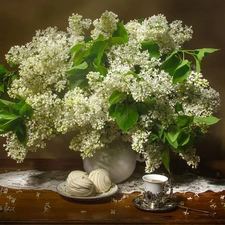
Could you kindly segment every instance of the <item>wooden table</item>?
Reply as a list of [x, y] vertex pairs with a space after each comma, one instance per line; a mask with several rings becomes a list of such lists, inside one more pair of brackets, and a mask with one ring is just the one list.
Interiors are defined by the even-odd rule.
[[[197, 212], [178, 208], [171, 212], [155, 213], [143, 211], [138, 209], [133, 205], [132, 200], [140, 193], [135, 193], [127, 195], [121, 195], [117, 194], [101, 200], [93, 202], [79, 202], [62, 197], [56, 192], [44, 190], [39, 191], [33, 190], [24, 190], [8, 189], [8, 193], [3, 193], [3, 188], [0, 187], [2, 193], [0, 196], [0, 204], [3, 208], [0, 213], [0, 224], [73, 224], [225, 224], [225, 199], [221, 198], [225, 194], [225, 190], [219, 193], [215, 193], [210, 191], [200, 194], [197, 196], [193, 193], [179, 193], [175, 195], [177, 201], [184, 201], [185, 206], [209, 211], [216, 212], [216, 215]], [[54, 167], [54, 169], [62, 168], [66, 170], [71, 168], [68, 162], [58, 160], [27, 160], [22, 164], [17, 164], [10, 160], [2, 160], [0, 166], [0, 173], [7, 171], [14, 171], [18, 169], [23, 170], [32, 169], [47, 170]], [[7, 203], [11, 210], [10, 212], [4, 212], [4, 206]], [[81, 168], [81, 164], [77, 163], [77, 167]], [[16, 198], [16, 202], [11, 201]], [[191, 197], [193, 199], [187, 200]]]

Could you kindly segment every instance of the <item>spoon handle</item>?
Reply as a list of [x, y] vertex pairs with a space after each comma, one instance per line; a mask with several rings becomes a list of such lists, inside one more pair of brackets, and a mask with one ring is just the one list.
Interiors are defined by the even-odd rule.
[[187, 207], [182, 205], [178, 205], [178, 207], [184, 209], [198, 212], [209, 214], [215, 215], [216, 213], [217, 212], [203, 210], [199, 209], [191, 208], [192, 207]]

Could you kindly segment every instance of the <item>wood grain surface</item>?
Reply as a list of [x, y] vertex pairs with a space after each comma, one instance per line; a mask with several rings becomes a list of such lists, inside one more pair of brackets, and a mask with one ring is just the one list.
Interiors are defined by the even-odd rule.
[[[56, 192], [44, 190], [39, 191], [33, 190], [26, 190], [8, 189], [8, 192], [0, 194], [0, 205], [2, 209], [0, 212], [0, 224], [88, 224], [225, 224], [225, 199], [222, 199], [225, 194], [225, 190], [219, 193], [215, 193], [210, 191], [200, 194], [197, 196], [193, 193], [178, 193], [174, 195], [177, 202], [183, 201], [185, 206], [198, 209], [216, 212], [216, 215], [197, 212], [180, 208], [176, 208], [170, 212], [148, 212], [138, 209], [133, 205], [132, 200], [140, 193], [135, 193], [127, 195], [116, 194], [107, 198], [96, 201], [87, 202], [68, 199], [61, 196]], [[44, 159], [34, 160], [30, 159], [21, 164], [17, 164], [11, 160], [1, 160], [0, 165], [0, 173], [7, 171], [23, 170], [32, 169], [46, 170], [57, 169], [62, 169], [66, 170], [71, 169], [71, 162], [60, 160], [50, 160]], [[6, 204], [10, 207], [11, 212], [4, 212], [4, 208]], [[76, 162], [77, 169], [82, 169], [82, 162]], [[13, 203], [12, 199], [17, 199]]]

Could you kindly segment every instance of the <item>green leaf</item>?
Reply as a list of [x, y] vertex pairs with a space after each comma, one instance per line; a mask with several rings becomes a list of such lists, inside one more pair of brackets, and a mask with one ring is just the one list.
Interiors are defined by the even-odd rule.
[[100, 64], [101, 63], [101, 59], [105, 50], [106, 46], [107, 46], [107, 42], [105, 41], [96, 41], [98, 42], [94, 42], [90, 48], [90, 54], [86, 59], [87, 61], [91, 60], [91, 62], [95, 59], [96, 59], [95, 62], [96, 64]]
[[156, 135], [157, 134], [152, 133], [149, 135], [149, 140], [150, 142], [154, 142], [156, 140], [160, 138]]
[[183, 60], [181, 64], [178, 66], [174, 72], [173, 77], [173, 82], [174, 84], [180, 82], [181, 82], [187, 78], [191, 71], [190, 64], [191, 63], [187, 60]]
[[15, 133], [17, 137], [21, 144], [25, 147], [27, 142], [27, 130], [25, 124], [22, 122], [21, 122], [15, 131]]
[[148, 96], [145, 100], [144, 102], [139, 102], [136, 104], [138, 112], [139, 112], [144, 115], [148, 113], [154, 109], [155, 101], [156, 100]]
[[20, 116], [20, 113], [19, 112], [21, 108], [25, 103], [25, 102], [26, 101], [22, 100], [18, 103], [14, 104], [12, 108], [11, 109], [12, 113], [13, 113], [18, 116]]
[[201, 70], [201, 63], [198, 59], [197, 56], [193, 55], [193, 56], [195, 60], [195, 62], [196, 72], [200, 72]]
[[70, 49], [69, 53], [72, 54], [76, 53], [77, 52], [82, 49], [85, 45], [80, 43], [79, 43], [75, 45]]
[[131, 75], [132, 75], [136, 78], [139, 78], [137, 74], [137, 73], [130, 71], [129, 71], [125, 74], [124, 75], [124, 76]]
[[91, 54], [96, 53], [94, 54], [100, 55], [102, 56], [105, 49], [107, 45], [107, 42], [105, 40], [99, 39], [95, 39], [97, 40], [93, 41], [92, 45], [90, 47], [90, 52]]
[[13, 114], [6, 115], [0, 114], [0, 133], [4, 134], [5, 133], [6, 133], [10, 131], [14, 131], [18, 125], [18, 124], [21, 119], [20, 117]]
[[155, 122], [153, 127], [153, 131], [161, 140], [165, 141], [164, 138], [165, 129], [164, 128], [161, 124], [156, 121]]
[[139, 74], [141, 70], [141, 69], [140, 65], [134, 65], [134, 70], [135, 72], [134, 73], [136, 78], [138, 78], [137, 74]]
[[179, 146], [183, 146], [189, 143], [190, 139], [190, 133], [185, 130], [182, 130], [179, 135], [177, 139], [178, 144]]
[[177, 55], [177, 51], [175, 51], [169, 55], [165, 60], [160, 67], [161, 70], [163, 70], [168, 73], [172, 76], [180, 64], [181, 60], [178, 54]]
[[4, 123], [4, 121], [8, 121], [13, 120], [18, 118], [19, 116], [16, 115], [12, 113], [3, 113], [5, 112], [2, 113], [1, 111], [0, 116], [0, 122], [1, 124], [3, 120]]
[[75, 75], [80, 72], [78, 71], [80, 70], [84, 70], [88, 68], [88, 64], [85, 62], [82, 63], [78, 65], [74, 66], [71, 68], [67, 70], [66, 71], [67, 74], [71, 75]]
[[111, 105], [116, 103], [120, 100], [125, 98], [124, 97], [126, 96], [126, 93], [118, 91], [119, 90], [117, 90], [113, 91], [113, 92], [109, 98], [109, 102]]
[[[26, 131], [26, 126], [24, 122], [25, 121], [25, 117], [30, 117], [33, 115], [33, 111], [32, 107], [23, 100], [22, 100], [18, 103], [11, 102], [6, 100], [0, 99], [0, 108], [3, 108], [0, 112], [0, 133], [3, 134], [7, 133], [11, 131], [15, 133], [17, 137], [21, 144], [26, 145], [27, 134]], [[18, 99], [21, 99], [20, 95], [19, 97], [18, 95]]]
[[155, 99], [151, 98], [153, 97], [148, 96], [144, 101], [145, 105], [147, 106], [149, 110], [152, 110], [153, 109], [156, 102]]
[[194, 122], [199, 123], [205, 123], [207, 125], [212, 125], [218, 122], [219, 120], [221, 120], [216, 117], [210, 116], [208, 117], [194, 117]]
[[218, 51], [220, 49], [208, 48], [203, 48], [201, 49], [196, 49], [195, 52], [196, 55], [198, 60], [199, 60], [200, 63], [204, 57], [208, 54]]
[[133, 126], [138, 121], [139, 115], [137, 111], [136, 106], [133, 104], [127, 104], [119, 103], [121, 104], [117, 104], [115, 113], [115, 117], [118, 124], [121, 129], [125, 132]]
[[137, 104], [136, 102], [137, 111], [141, 113], [142, 115], [146, 115], [149, 111], [149, 110], [148, 106], [144, 103], [142, 102], [138, 102]]
[[119, 23], [117, 27], [117, 28], [116, 32], [115, 30], [112, 36], [115, 37], [121, 37], [123, 41], [123, 43], [124, 43], [128, 42], [129, 38], [128, 39], [128, 34], [124, 26], [123, 21]]
[[171, 141], [173, 144], [176, 140], [177, 142], [178, 135], [179, 137], [180, 132], [179, 128], [177, 126], [173, 125], [174, 126], [170, 126], [168, 132], [167, 131], [168, 137]]
[[0, 92], [4, 92], [5, 90], [5, 85], [0, 83]]
[[[175, 140], [173, 142], [172, 138], [175, 139], [174, 136], [173, 137], [171, 133], [164, 132], [164, 138], [167, 139], [165, 141], [163, 138], [163, 142], [167, 143], [166, 142], [166, 141], [167, 140], [170, 145], [174, 148], [176, 149], [178, 146], [177, 140]], [[177, 137], [175, 138], [177, 139]]]
[[177, 124], [179, 128], [182, 128], [189, 127], [189, 124], [190, 126], [193, 122], [194, 118], [193, 116], [180, 115], [176, 117], [177, 119]]
[[184, 112], [182, 104], [181, 104], [177, 102], [175, 106], [174, 105], [175, 111], [176, 113], [183, 112]]
[[90, 55], [90, 49], [86, 49], [84, 50], [80, 50], [74, 55], [73, 60], [74, 65], [76, 66], [84, 62], [84, 59]]
[[88, 80], [86, 78], [86, 73], [79, 73], [81, 74], [77, 74], [76, 76], [71, 76], [69, 77], [70, 83], [69, 87], [71, 90], [75, 88], [76, 87], [84, 88], [88, 86]]
[[111, 39], [110, 37], [108, 41], [109, 45], [113, 45], [120, 44], [118, 45], [123, 44], [125, 43], [125, 42], [123, 38], [121, 37], [111, 37]]
[[1, 76], [5, 75], [7, 71], [6, 70], [4, 66], [5, 65], [0, 65], [0, 76]]
[[0, 99], [0, 108], [3, 110], [7, 110], [5, 111], [9, 112], [11, 108], [12, 108], [15, 103], [15, 102], [10, 101], [2, 99]]
[[154, 41], [150, 41], [146, 42], [142, 42], [141, 44], [143, 52], [144, 50], [148, 50], [148, 51], [150, 55], [150, 57], [154, 57], [159, 58], [160, 56], [159, 47], [158, 43], [157, 45]]
[[208, 48], [201, 48], [203, 49], [198, 49], [194, 50], [194, 53], [188, 53], [190, 54], [194, 57], [196, 66], [196, 71], [199, 72], [201, 71], [201, 64], [202, 60], [206, 55], [214, 52], [219, 50], [220, 49]]
[[69, 76], [68, 78], [70, 82], [70, 89], [72, 89], [76, 87], [84, 88], [85, 87], [88, 85], [88, 79], [87, 81], [86, 76], [89, 71], [88, 64], [85, 62], [84, 62], [80, 64], [80, 65], [72, 67], [71, 69], [66, 70], [66, 73], [70, 75]]
[[170, 161], [170, 157], [168, 145], [167, 147], [165, 144], [161, 152], [161, 157], [163, 164], [168, 172], [170, 173], [170, 165], [169, 167]]
[[116, 110], [117, 104], [112, 104], [114, 105], [110, 105], [109, 110], [109, 115], [114, 118], [116, 118]]
[[24, 117], [28, 117], [31, 118], [33, 114], [33, 109], [29, 104], [25, 103], [26, 104], [23, 104], [19, 111], [20, 115]]
[[107, 68], [103, 66], [98, 63], [96, 64], [94, 59], [93, 67], [94, 65], [95, 72], [99, 72], [101, 74], [105, 76], [106, 75], [108, 70], [107, 69]]
[[7, 89], [10, 85], [13, 79], [16, 79], [14, 78], [18, 76], [14, 74], [17, 72], [15, 71], [7, 71], [3, 65], [0, 65], [0, 90], [2, 93], [0, 94], [4, 93], [8, 94], [6, 92]]

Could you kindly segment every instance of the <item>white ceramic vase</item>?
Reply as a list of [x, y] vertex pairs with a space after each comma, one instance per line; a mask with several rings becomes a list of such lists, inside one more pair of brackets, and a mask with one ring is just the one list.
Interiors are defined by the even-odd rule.
[[93, 170], [100, 168], [103, 168], [107, 170], [110, 174], [113, 183], [117, 184], [120, 183], [125, 180], [131, 176], [135, 169], [137, 160], [139, 161], [143, 161], [143, 160], [138, 153], [132, 150], [130, 146], [126, 143], [121, 141], [122, 140], [118, 140], [110, 144], [108, 148], [96, 151], [96, 152], [93, 157], [88, 157], [83, 160], [83, 164], [84, 170], [88, 173], [89, 173]]

